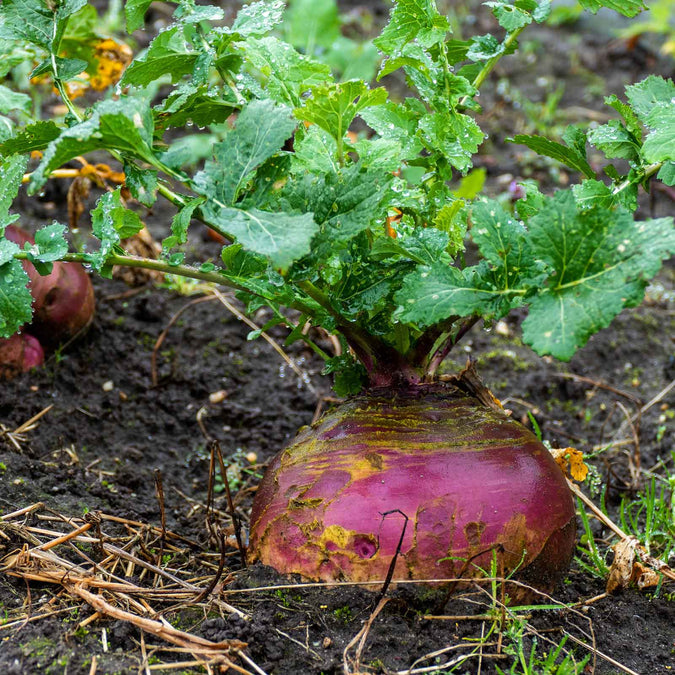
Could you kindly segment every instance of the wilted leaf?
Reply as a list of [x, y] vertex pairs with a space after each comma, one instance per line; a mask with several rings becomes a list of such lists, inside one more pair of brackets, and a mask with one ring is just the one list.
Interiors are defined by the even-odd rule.
[[586, 478], [588, 474], [588, 467], [584, 461], [583, 453], [575, 448], [571, 447], [561, 449], [551, 449], [550, 451], [558, 465], [565, 475], [578, 482], [583, 482]]

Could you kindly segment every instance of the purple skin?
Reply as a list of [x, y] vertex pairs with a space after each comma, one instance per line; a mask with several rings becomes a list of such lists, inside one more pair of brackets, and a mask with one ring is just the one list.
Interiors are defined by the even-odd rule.
[[[32, 263], [24, 260], [22, 264], [30, 279], [30, 288], [33, 299], [34, 316], [31, 325], [31, 329], [47, 349], [54, 349], [60, 344], [68, 341], [86, 330], [93, 319], [95, 311], [95, 298], [92, 284], [84, 268], [79, 263], [66, 263], [59, 261], [54, 263], [50, 274], [43, 276], [39, 274]], [[23, 247], [26, 243], [33, 244], [34, 240], [27, 232], [13, 225], [8, 225], [4, 233], [7, 238]]]
[[44, 361], [44, 353], [39, 341], [34, 337], [25, 333], [20, 334], [16, 334], [7, 339], [0, 339], [0, 380], [5, 380], [10, 379], [21, 373], [41, 365]]
[[483, 576], [496, 552], [499, 564], [504, 566], [504, 575], [517, 570], [516, 577], [542, 590], [551, 590], [568, 568], [575, 545], [574, 504], [564, 476], [545, 447], [529, 431], [503, 414], [482, 405], [478, 400], [441, 385], [420, 385], [402, 394], [377, 393], [352, 399], [297, 436], [293, 444], [275, 456], [257, 492], [252, 511], [249, 558], [270, 565], [281, 573], [296, 573], [313, 580], [383, 581], [396, 553], [405, 520], [399, 513], [381, 514], [397, 509], [409, 517], [393, 579], [437, 579]]

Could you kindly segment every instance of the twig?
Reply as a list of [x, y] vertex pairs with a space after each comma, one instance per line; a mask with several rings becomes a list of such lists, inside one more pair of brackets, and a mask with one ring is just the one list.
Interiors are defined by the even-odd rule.
[[640, 399], [634, 395], [597, 380], [571, 373], [555, 373], [554, 376], [564, 379], [568, 379], [592, 385], [593, 387], [602, 388], [625, 398], [631, 401], [637, 405], [641, 404]]
[[386, 577], [381, 590], [378, 596], [377, 605], [382, 601], [391, 583], [397, 562], [402, 546], [409, 519], [407, 515], [399, 509], [395, 509], [381, 513], [383, 521], [389, 514], [398, 513], [404, 517], [404, 522], [397, 547], [388, 569]]
[[[302, 383], [318, 398], [320, 395], [316, 388], [312, 385], [308, 374], [298, 367], [296, 363], [292, 360], [273, 338], [272, 338], [263, 330], [260, 335], [281, 357], [296, 374]], [[213, 288], [211, 292], [217, 297], [224, 306], [241, 321], [257, 332], [261, 328], [252, 321], [227, 300], [227, 299], [217, 288]]]
[[344, 675], [352, 675], [348, 653], [358, 642], [357, 650], [354, 658], [351, 662], [354, 668], [354, 675], [360, 674], [360, 660], [368, 634], [375, 619], [390, 599], [388, 598], [381, 598], [371, 613], [369, 618], [361, 629], [347, 645], [343, 652], [343, 669]]
[[579, 639], [565, 631], [565, 634], [574, 642], [579, 645], [584, 647], [593, 653], [609, 663], [630, 675], [639, 675], [641, 674], [615, 660], [611, 657], [601, 652], [595, 647], [591, 647]]
[[167, 335], [170, 328], [175, 324], [178, 319], [186, 310], [195, 305], [200, 303], [214, 300], [214, 296], [204, 296], [192, 300], [178, 310], [171, 318], [166, 326], [160, 334], [155, 343], [151, 356], [151, 378], [153, 387], [158, 387], [157, 364], [157, 354]]
[[234, 668], [234, 664], [227, 658], [227, 654], [239, 651], [247, 645], [239, 640], [228, 640], [215, 643], [206, 639], [174, 628], [163, 622], [139, 616], [116, 607], [107, 602], [99, 595], [94, 594], [84, 588], [82, 583], [72, 584], [64, 579], [63, 585], [70, 593], [79, 597], [99, 612], [116, 619], [134, 624], [139, 628], [173, 644], [188, 648], [202, 654], [217, 658], [224, 664]]
[[230, 516], [233, 526], [242, 565], [245, 569], [247, 567], [246, 554], [246, 548], [243, 542], [242, 535], [242, 530], [240, 521], [236, 512], [231, 492], [226, 468], [224, 462], [222, 452], [218, 440], [212, 441], [212, 451], [215, 451], [219, 464], [221, 475], [225, 490]]
[[6, 427], [0, 423], [0, 437], [6, 437], [18, 452], [22, 452], [21, 442], [25, 442], [25, 438], [23, 436], [26, 432], [34, 430], [37, 426], [37, 421], [53, 408], [53, 404], [51, 404], [25, 422], [20, 425], [11, 431]]
[[7, 521], [28, 513], [38, 510], [44, 507], [46, 505], [42, 502], [38, 502], [31, 505], [5, 515], [0, 516], [0, 521]]
[[629, 423], [633, 423], [639, 419], [645, 412], [658, 403], [675, 388], [675, 379], [663, 389], [647, 403], [640, 408], [638, 412], [633, 415], [630, 419], [625, 421], [619, 428], [615, 434], [615, 437], [621, 434]]
[[409, 675], [409, 673], [414, 672], [415, 667], [419, 664], [425, 661], [436, 658], [451, 651], [462, 649], [473, 648], [481, 646], [486, 647], [496, 646], [497, 642], [484, 643], [481, 641], [478, 643], [473, 643], [469, 642], [456, 644], [434, 651], [416, 659], [406, 671], [398, 671], [397, 675]]
[[[157, 564], [161, 565], [163, 559], [166, 540], [166, 518], [164, 494], [163, 488], [161, 470], [157, 468], [154, 473], [156, 494], [160, 511], [161, 532], [160, 537], [160, 549], [157, 558]], [[156, 577], [156, 583], [160, 578]]]

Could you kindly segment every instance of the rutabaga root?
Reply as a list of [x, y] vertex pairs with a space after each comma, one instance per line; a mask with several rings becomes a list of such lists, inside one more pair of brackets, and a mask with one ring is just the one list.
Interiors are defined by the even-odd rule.
[[[363, 581], [384, 580], [393, 559], [397, 556], [393, 580], [480, 577], [488, 572], [494, 557], [499, 569], [542, 590], [551, 590], [568, 568], [575, 546], [575, 508], [564, 477], [545, 446], [526, 428], [453, 385], [415, 385], [404, 391], [379, 390], [350, 400], [312, 426], [301, 431], [293, 443], [274, 458], [256, 494], [251, 520], [250, 558], [268, 564], [283, 573], [298, 573], [307, 579]], [[409, 523], [398, 551], [404, 520], [395, 510], [407, 515]]]

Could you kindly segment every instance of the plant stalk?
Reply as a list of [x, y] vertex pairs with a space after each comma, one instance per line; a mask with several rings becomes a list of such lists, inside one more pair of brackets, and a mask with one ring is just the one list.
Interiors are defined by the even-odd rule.
[[[516, 41], [521, 32], [525, 29], [525, 25], [507, 34], [503, 44], [505, 50], [489, 59], [488, 59], [475, 78], [472, 83], [473, 88], [479, 89], [501, 58], [507, 53], [509, 49]], [[465, 106], [470, 97], [467, 95], [460, 100], [460, 106]]]

